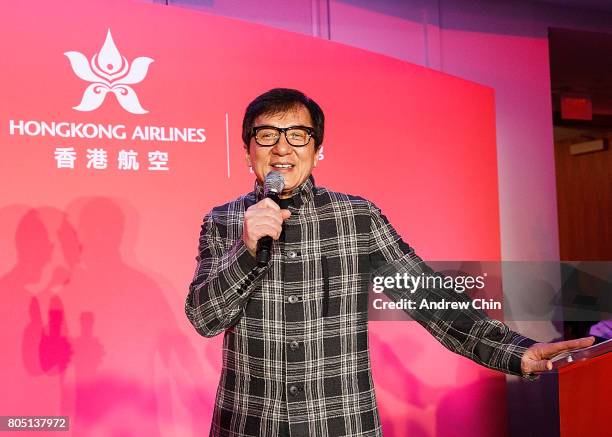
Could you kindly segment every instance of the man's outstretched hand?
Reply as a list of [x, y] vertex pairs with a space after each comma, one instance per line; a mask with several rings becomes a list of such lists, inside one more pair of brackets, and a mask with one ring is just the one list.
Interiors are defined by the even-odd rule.
[[552, 370], [553, 366], [550, 360], [555, 356], [561, 353], [572, 350], [590, 346], [595, 342], [595, 337], [587, 337], [579, 339], [549, 343], [536, 343], [527, 349], [523, 355], [521, 361], [521, 367], [523, 374], [536, 373]]

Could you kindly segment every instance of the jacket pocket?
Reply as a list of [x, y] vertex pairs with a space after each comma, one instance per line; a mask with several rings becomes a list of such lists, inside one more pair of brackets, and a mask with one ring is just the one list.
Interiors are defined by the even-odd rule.
[[322, 313], [322, 317], [327, 317], [328, 313], [329, 301], [329, 269], [326, 255], [321, 257], [321, 262], [323, 281], [323, 290]]

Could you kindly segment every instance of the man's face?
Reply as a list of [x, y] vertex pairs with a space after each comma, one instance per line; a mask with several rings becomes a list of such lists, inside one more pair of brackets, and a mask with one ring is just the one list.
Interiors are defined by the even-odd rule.
[[[284, 134], [281, 135], [277, 143], [273, 146], [261, 146], [256, 143], [255, 138], [251, 136], [249, 149], [246, 154], [247, 162], [252, 168], [258, 180], [263, 183], [266, 175], [271, 171], [279, 171], [284, 178], [285, 186], [282, 197], [289, 197], [292, 190], [301, 185], [310, 175], [312, 170], [316, 165], [318, 154], [315, 148], [315, 141], [312, 137], [307, 145], [300, 147], [293, 146], [288, 143]], [[295, 108], [283, 113], [268, 115], [261, 115], [254, 120], [253, 127], [264, 126], [264, 125], [282, 128], [293, 126], [303, 126], [312, 127], [312, 121], [308, 110], [304, 106], [300, 105]], [[285, 164], [282, 168], [280, 164]], [[286, 164], [291, 164], [287, 168]]]

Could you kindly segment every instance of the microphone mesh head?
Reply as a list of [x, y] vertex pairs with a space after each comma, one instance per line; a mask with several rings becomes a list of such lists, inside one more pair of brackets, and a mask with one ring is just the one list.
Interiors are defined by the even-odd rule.
[[285, 184], [284, 179], [280, 172], [276, 171], [270, 171], [266, 176], [264, 182], [264, 195], [267, 196], [270, 192], [280, 194], [284, 188]]

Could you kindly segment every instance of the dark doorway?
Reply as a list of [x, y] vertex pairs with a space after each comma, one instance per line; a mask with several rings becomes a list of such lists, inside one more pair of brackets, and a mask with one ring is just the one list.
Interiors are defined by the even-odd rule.
[[[609, 148], [612, 137], [612, 34], [589, 32], [555, 28], [549, 30], [549, 42], [555, 149], [560, 255], [561, 261], [612, 261], [612, 210], [610, 201], [612, 192], [612, 153]], [[570, 320], [565, 322], [565, 338], [586, 337], [595, 320]], [[579, 283], [587, 284], [587, 288], [592, 289], [593, 281], [598, 280], [598, 285], [609, 284], [610, 277], [597, 278], [580, 271], [575, 279]], [[581, 295], [578, 297], [598, 300], [598, 296]]]
[[[554, 28], [549, 30], [549, 40], [557, 185], [560, 251], [562, 260], [612, 260], [612, 237], [611, 230], [612, 212], [610, 205], [612, 182], [612, 156], [609, 145], [612, 134], [612, 34], [588, 32]], [[562, 113], [563, 103], [566, 110]]]

